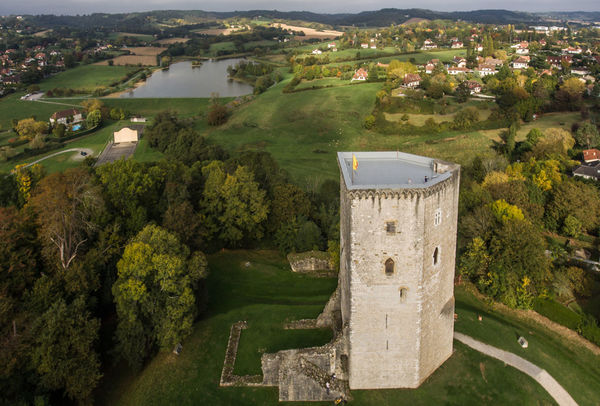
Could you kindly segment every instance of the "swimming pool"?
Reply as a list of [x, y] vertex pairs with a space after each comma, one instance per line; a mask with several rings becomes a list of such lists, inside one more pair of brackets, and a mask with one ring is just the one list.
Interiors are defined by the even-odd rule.
[[78, 131], [81, 127], [81, 125], [79, 124], [77, 124], [72, 127], [72, 131]]

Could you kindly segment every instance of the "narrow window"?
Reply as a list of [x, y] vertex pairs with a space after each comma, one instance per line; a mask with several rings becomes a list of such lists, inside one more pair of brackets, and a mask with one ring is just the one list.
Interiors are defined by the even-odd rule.
[[396, 232], [396, 223], [394, 222], [386, 222], [386, 232], [389, 234], [395, 234]]
[[407, 295], [407, 289], [405, 288], [400, 288], [399, 291], [400, 302], [402, 303], [406, 301]]
[[394, 262], [390, 257], [385, 263], [385, 274], [388, 276], [392, 275], [394, 272]]
[[441, 224], [442, 218], [441, 209], [437, 209], [435, 212], [434, 217], [434, 226], [437, 226]]
[[388, 316], [386, 313], [385, 323], [385, 327], [387, 330], [388, 324]]
[[433, 254], [433, 265], [437, 265], [439, 257], [439, 251], [438, 247], [436, 247]]

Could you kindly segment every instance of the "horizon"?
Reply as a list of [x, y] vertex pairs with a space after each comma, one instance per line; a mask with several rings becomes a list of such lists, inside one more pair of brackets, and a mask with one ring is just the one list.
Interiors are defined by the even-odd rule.
[[[522, 2], [511, 0], [503, 4], [507, 7], [499, 8], [463, 7], [457, 5], [471, 3], [479, 5], [471, 0], [461, 0], [454, 8], [445, 7], [436, 0], [427, 1], [419, 7], [413, 7], [407, 6], [403, 8], [386, 4], [386, 1], [379, 2], [370, 9], [363, 9], [351, 6], [362, 4], [355, 0], [342, 3], [347, 6], [340, 9], [341, 5], [329, 3], [325, 8], [320, 3], [309, 1], [314, 7], [306, 7], [307, 2], [300, 2], [302, 6], [296, 7], [296, 0], [287, 1], [277, 4], [276, 8], [269, 7], [271, 2], [255, 2], [252, 6], [240, 7], [245, 0], [222, 2], [223, 6], [211, 9], [200, 6], [204, 3], [187, 0], [149, 0], [136, 5], [139, 0], [133, 0], [123, 7], [122, 1], [110, 0], [101, 3], [94, 0], [57, 0], [50, 5], [46, 5], [47, 0], [31, 0], [24, 4], [0, 5], [0, 15], [4, 16], [17, 15], [41, 15], [74, 16], [100, 14], [146, 13], [160, 11], [203, 11], [208, 13], [231, 12], [268, 11], [291, 12], [307, 12], [317, 14], [358, 14], [364, 12], [373, 12], [385, 9], [410, 10], [427, 10], [437, 12], [464, 12], [497, 10], [528, 13], [555, 13], [566, 12], [573, 13], [580, 12], [591, 13], [600, 11], [595, 1], [583, 0], [571, 9], [564, 9], [564, 4], [556, 0], [548, 2], [540, 2], [540, 7], [535, 6], [537, 2], [530, 2], [528, 7], [522, 8]], [[196, 7], [190, 7], [190, 2], [195, 3]], [[521, 7], [509, 7], [512, 3]], [[561, 7], [552, 7], [553, 3]]]

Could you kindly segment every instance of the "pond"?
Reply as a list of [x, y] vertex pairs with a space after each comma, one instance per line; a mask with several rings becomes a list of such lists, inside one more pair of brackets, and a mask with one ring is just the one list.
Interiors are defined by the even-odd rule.
[[233, 58], [216, 61], [203, 61], [201, 66], [192, 67], [192, 63], [188, 61], [171, 64], [169, 69], [157, 71], [150, 76], [142, 86], [125, 93], [120, 97], [147, 98], [206, 98], [211, 97], [211, 93], [219, 93], [219, 97], [235, 97], [253, 93], [253, 87], [246, 83], [228, 80], [227, 67], [243, 60], [239, 58]]

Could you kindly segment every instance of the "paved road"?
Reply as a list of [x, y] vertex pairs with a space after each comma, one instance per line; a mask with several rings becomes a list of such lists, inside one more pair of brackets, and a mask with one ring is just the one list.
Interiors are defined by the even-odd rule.
[[458, 332], [454, 332], [454, 338], [464, 344], [480, 352], [500, 360], [532, 377], [549, 393], [560, 406], [577, 406], [577, 404], [569, 394], [548, 372], [523, 358], [511, 353], [486, 344]]
[[87, 153], [87, 155], [89, 155], [93, 154], [93, 150], [92, 150], [88, 148], [71, 148], [62, 151], [56, 152], [54, 153], [39, 159], [26, 165], [25, 167], [28, 167], [40, 162], [44, 160], [55, 156], [60, 154], [79, 151], [79, 152], [83, 151]]

